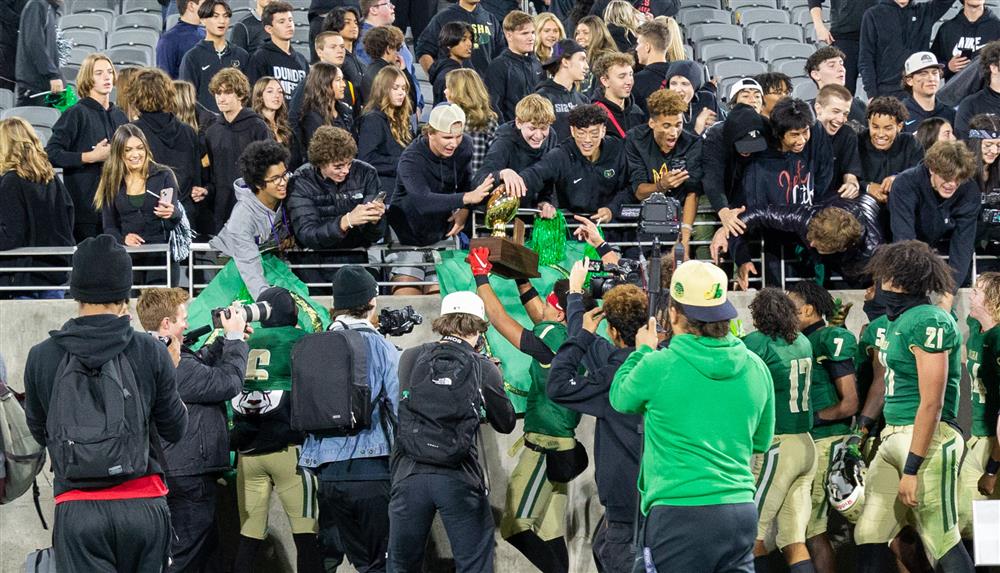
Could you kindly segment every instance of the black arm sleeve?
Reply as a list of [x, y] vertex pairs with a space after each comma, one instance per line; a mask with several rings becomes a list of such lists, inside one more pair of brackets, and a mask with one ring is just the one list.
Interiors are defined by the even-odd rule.
[[540, 363], [547, 366], [552, 361], [554, 354], [550, 348], [545, 344], [543, 340], [527, 329], [523, 329], [519, 343], [519, 348], [522, 353], [526, 354]]

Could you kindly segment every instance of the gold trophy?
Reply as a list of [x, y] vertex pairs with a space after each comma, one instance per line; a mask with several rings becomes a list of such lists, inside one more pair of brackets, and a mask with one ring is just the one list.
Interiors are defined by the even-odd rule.
[[[489, 260], [493, 266], [493, 272], [502, 277], [512, 279], [538, 278], [538, 254], [524, 246], [524, 222], [515, 218], [520, 203], [520, 199], [506, 192], [505, 186], [501, 184], [491, 194], [486, 206], [485, 225], [491, 229], [491, 236], [472, 239], [470, 248], [485, 247], [489, 249]], [[512, 219], [514, 229], [512, 239], [506, 238], [506, 226]]]

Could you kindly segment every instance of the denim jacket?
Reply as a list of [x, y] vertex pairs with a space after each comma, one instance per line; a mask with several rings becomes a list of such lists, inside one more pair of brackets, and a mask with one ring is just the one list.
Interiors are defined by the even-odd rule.
[[[317, 468], [323, 464], [361, 458], [371, 458], [389, 456], [392, 447], [382, 426], [382, 411], [376, 406], [373, 411], [371, 427], [353, 436], [319, 438], [309, 433], [302, 448], [299, 465], [308, 468]], [[373, 406], [384, 387], [385, 400], [394, 413], [398, 412], [399, 394], [398, 368], [400, 353], [395, 347], [373, 329], [368, 321], [343, 315], [331, 325], [330, 330], [338, 330], [345, 326], [356, 328], [365, 326], [369, 329], [359, 330], [366, 342], [368, 365], [368, 381], [371, 391]]]

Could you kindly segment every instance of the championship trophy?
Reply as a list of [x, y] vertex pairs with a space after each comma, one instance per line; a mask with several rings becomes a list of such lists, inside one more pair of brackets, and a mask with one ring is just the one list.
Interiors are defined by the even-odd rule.
[[[489, 249], [489, 260], [493, 267], [493, 272], [502, 277], [512, 279], [526, 279], [539, 277], [538, 267], [539, 255], [524, 245], [524, 222], [515, 218], [521, 199], [507, 193], [504, 185], [500, 185], [491, 194], [486, 206], [485, 225], [491, 229], [491, 236], [471, 239], [470, 248], [485, 247]], [[512, 220], [514, 229], [512, 240], [505, 237], [506, 224]]]

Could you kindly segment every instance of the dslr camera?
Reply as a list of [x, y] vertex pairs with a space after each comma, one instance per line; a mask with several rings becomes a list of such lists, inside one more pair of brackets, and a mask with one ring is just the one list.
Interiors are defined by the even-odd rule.
[[411, 333], [416, 325], [422, 324], [423, 320], [423, 316], [416, 312], [410, 304], [400, 309], [382, 309], [379, 315], [379, 322], [378, 331], [384, 336], [400, 336]]
[[[266, 320], [270, 317], [272, 308], [269, 302], [258, 302], [250, 304], [244, 304], [237, 307], [236, 312], [242, 313], [247, 323], [258, 322], [262, 320]], [[233, 307], [214, 308], [211, 312], [212, 318], [212, 324], [215, 329], [223, 329], [222, 320], [223, 315], [227, 319], [232, 317]]]
[[623, 205], [620, 212], [620, 218], [624, 220], [638, 220], [639, 241], [644, 239], [648, 240], [654, 236], [662, 241], [676, 240], [680, 230], [680, 202], [672, 197], [668, 197], [662, 193], [655, 192], [640, 204]]
[[982, 208], [980, 214], [980, 222], [985, 231], [985, 238], [981, 240], [980, 245], [983, 249], [984, 253], [990, 255], [1000, 255], [1000, 188], [993, 188], [982, 195]]
[[615, 287], [624, 284], [634, 284], [644, 289], [642, 264], [635, 259], [621, 258], [617, 264], [605, 264], [600, 261], [592, 261], [589, 271], [608, 273], [604, 276], [595, 276], [590, 279], [591, 297], [596, 300], [603, 299], [604, 295]]

